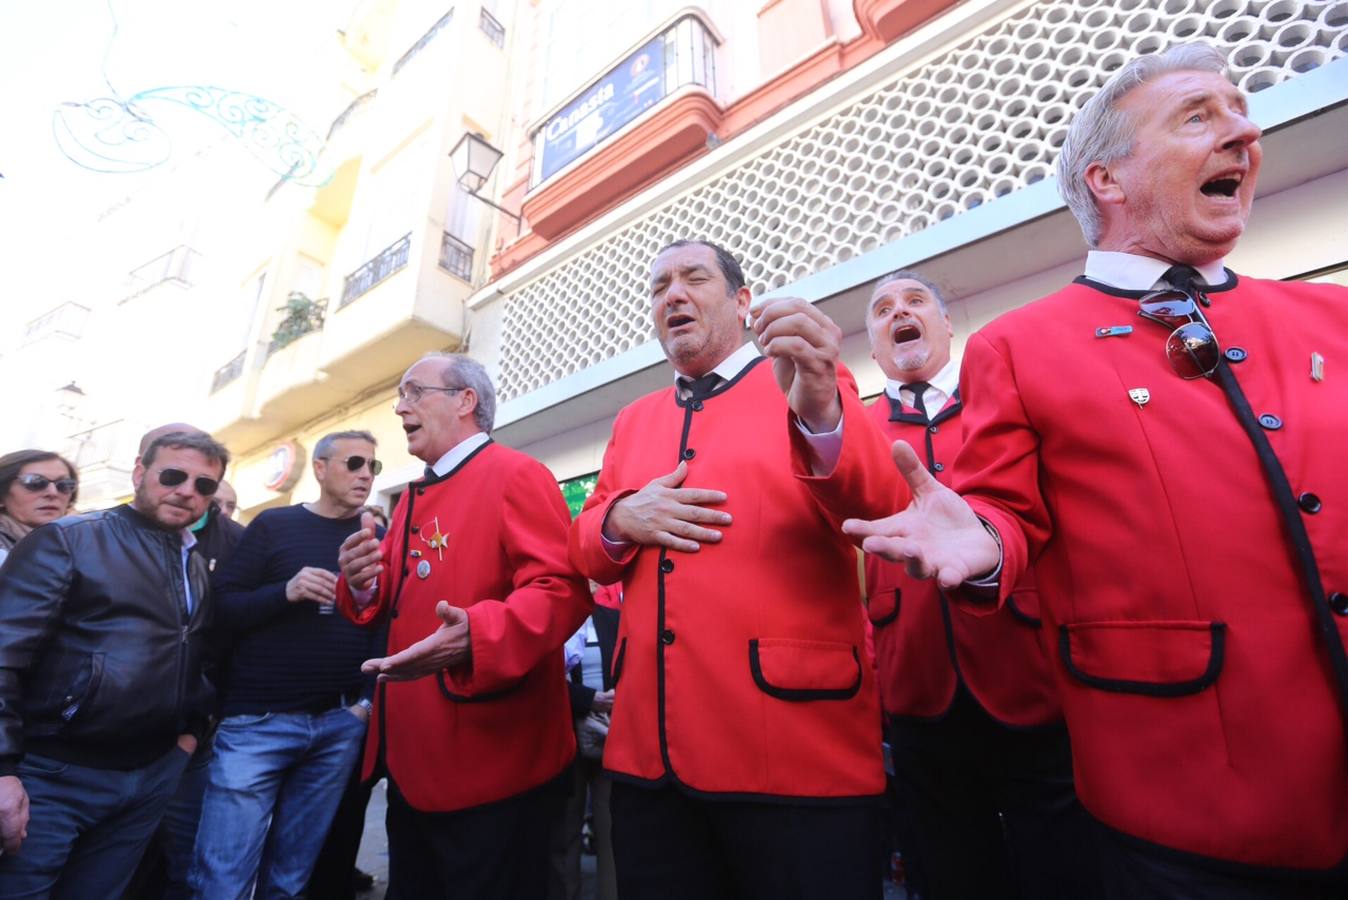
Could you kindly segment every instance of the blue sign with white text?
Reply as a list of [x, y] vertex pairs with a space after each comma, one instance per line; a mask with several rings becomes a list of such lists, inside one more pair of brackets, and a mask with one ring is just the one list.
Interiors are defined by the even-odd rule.
[[542, 130], [541, 179], [546, 179], [614, 133], [664, 97], [664, 35], [660, 35], [632, 53], [546, 123]]

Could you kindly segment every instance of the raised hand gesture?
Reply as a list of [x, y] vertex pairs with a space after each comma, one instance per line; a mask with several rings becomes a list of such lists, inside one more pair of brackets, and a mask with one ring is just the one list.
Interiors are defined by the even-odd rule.
[[964, 499], [937, 481], [925, 468], [910, 445], [897, 440], [892, 447], [892, 454], [896, 464], [909, 486], [913, 499], [905, 510], [885, 518], [871, 521], [849, 519], [843, 523], [843, 532], [863, 539], [862, 548], [892, 561], [904, 563], [909, 574], [917, 578], [935, 578], [943, 588], [953, 589], [966, 581], [985, 577], [998, 567], [1001, 557], [1000, 547]]

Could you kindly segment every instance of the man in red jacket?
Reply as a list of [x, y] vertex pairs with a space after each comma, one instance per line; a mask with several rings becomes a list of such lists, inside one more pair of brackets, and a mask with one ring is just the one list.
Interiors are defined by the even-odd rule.
[[453, 897], [534, 899], [546, 895], [550, 824], [558, 817], [575, 746], [560, 647], [589, 613], [589, 592], [567, 562], [566, 537], [569, 515], [553, 475], [536, 460], [490, 441], [496, 394], [482, 365], [462, 355], [430, 354], [407, 370], [399, 386], [397, 406], [411, 453], [428, 464], [426, 478], [411, 483], [399, 503], [382, 545], [374, 539], [373, 517], [341, 546], [337, 607], [358, 624], [388, 623], [388, 657], [366, 662], [364, 670], [381, 676], [365, 753], [364, 778], [382, 769], [389, 776], [389, 898]]
[[[1032, 578], [1023, 578], [1005, 605], [989, 616], [973, 617], [954, 612], [934, 584], [908, 577], [902, 566], [870, 553], [865, 561], [869, 616], [874, 630], [881, 702], [886, 715], [901, 812], [913, 822], [916, 874], [930, 899], [1020, 897], [1095, 898], [1090, 841], [1073, 788], [1070, 750], [1040, 625], [1038, 593]], [[950, 352], [953, 332], [941, 290], [918, 272], [898, 271], [878, 280], [869, 301], [866, 323], [873, 357], [886, 377], [885, 395], [867, 411], [889, 440], [908, 440], [937, 481], [947, 485], [955, 455], [963, 444], [958, 366]]]
[[916, 496], [908, 510], [883, 522], [849, 524], [867, 546], [952, 589], [963, 586], [971, 612], [996, 610], [1034, 559], [1042, 610], [1056, 644], [1054, 666], [1072, 742], [1078, 794], [1087, 810], [1106, 826], [1106, 885], [1130, 900], [1165, 897], [1277, 898], [1342, 896], [1348, 869], [1348, 659], [1348, 481], [1341, 458], [1348, 435], [1348, 291], [1329, 285], [1273, 282], [1239, 277], [1221, 264], [1245, 229], [1262, 153], [1244, 98], [1225, 76], [1225, 58], [1204, 45], [1190, 44], [1132, 61], [1075, 118], [1059, 162], [1059, 183], [1091, 246], [1084, 277], [1058, 293], [1004, 316], [970, 338], [961, 382], [967, 442], [956, 461], [955, 494], [936, 483], [903, 444], [894, 453]]
[[[883, 790], [878, 707], [872, 667], [863, 661], [865, 633], [854, 549], [838, 529], [848, 511], [891, 504], [899, 481], [887, 465], [890, 491], [870, 503], [860, 462], [885, 453], [884, 438], [867, 422], [850, 375], [836, 373], [840, 331], [804, 301], [777, 301], [757, 318], [759, 338], [771, 364], [743, 336], [751, 296], [738, 263], [724, 248], [700, 241], [679, 241], [659, 252], [652, 266], [652, 314], [658, 336], [678, 382], [635, 401], [618, 414], [595, 492], [571, 529], [571, 557], [581, 571], [603, 584], [622, 579], [624, 598], [614, 669], [616, 696], [603, 764], [614, 780], [611, 803], [619, 895], [625, 900], [732, 897], [877, 898], [880, 890], [875, 805]], [[810, 472], [792, 468], [792, 443], [819, 445]]]

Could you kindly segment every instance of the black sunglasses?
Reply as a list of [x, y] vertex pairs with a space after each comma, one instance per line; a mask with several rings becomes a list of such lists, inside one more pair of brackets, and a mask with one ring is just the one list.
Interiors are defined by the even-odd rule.
[[[368, 463], [372, 475], [376, 476], [380, 474], [384, 466], [381, 461], [372, 457], [368, 458], [358, 455], [354, 455], [338, 460], [344, 462], [349, 472], [357, 472]], [[320, 457], [320, 459], [329, 460], [331, 457]]]
[[1164, 289], [1147, 294], [1139, 299], [1139, 315], [1173, 329], [1166, 342], [1166, 356], [1173, 370], [1184, 379], [1191, 380], [1211, 376], [1217, 369], [1221, 359], [1221, 351], [1215, 334], [1207, 322], [1195, 298], [1187, 292], [1173, 289]]
[[[180, 469], [174, 468], [164, 468], [159, 472], [158, 481], [163, 487], [175, 487], [187, 481], [189, 477], [188, 473]], [[204, 497], [212, 496], [218, 491], [219, 481], [205, 476], [198, 476], [193, 479], [193, 484], [197, 493]]]
[[26, 489], [32, 492], [37, 493], [44, 491], [49, 485], [54, 485], [59, 493], [66, 495], [72, 495], [78, 487], [78, 480], [69, 478], [52, 480], [40, 474], [30, 473], [18, 477], [17, 481]]

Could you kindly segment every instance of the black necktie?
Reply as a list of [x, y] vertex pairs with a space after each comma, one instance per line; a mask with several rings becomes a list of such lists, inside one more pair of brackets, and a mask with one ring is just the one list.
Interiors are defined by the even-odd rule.
[[1209, 302], [1205, 292], [1207, 285], [1197, 270], [1187, 265], [1173, 265], [1162, 274], [1162, 280], [1174, 288], [1184, 292], [1197, 299], [1206, 306]]
[[688, 392], [693, 400], [707, 397], [717, 386], [721, 379], [716, 373], [712, 372], [694, 380], [681, 376], [678, 380], [680, 388]]
[[925, 421], [931, 421], [924, 403], [923, 396], [927, 390], [931, 387], [929, 383], [922, 381], [917, 381], [906, 385], [913, 393], [913, 401], [912, 405], [922, 416]]
[[432, 480], [437, 477], [435, 471], [432, 466], [427, 466], [424, 470], [424, 480]]

